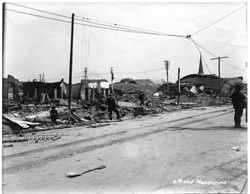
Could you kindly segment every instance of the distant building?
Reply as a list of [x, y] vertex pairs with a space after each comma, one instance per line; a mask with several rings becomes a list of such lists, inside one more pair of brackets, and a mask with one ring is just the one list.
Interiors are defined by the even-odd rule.
[[141, 92], [147, 95], [151, 95], [152, 94], [156, 91], [157, 87], [157, 86], [155, 83], [148, 79], [135, 79], [135, 80], [131, 78], [125, 78], [118, 82], [114, 83], [114, 90], [117, 94], [121, 95], [126, 94], [137, 94]]
[[67, 90], [65, 82], [64, 83], [63, 79], [59, 82], [47, 83], [34, 80], [33, 82], [23, 82], [23, 86], [24, 100], [35, 100], [40, 101], [44, 96], [45, 95], [50, 99], [55, 99], [66, 98], [67, 96]]
[[199, 86], [204, 85], [204, 91], [218, 91], [222, 90], [223, 86], [230, 80], [235, 80], [242, 81], [243, 79], [242, 77], [232, 78], [220, 78], [214, 75], [206, 75], [190, 74], [180, 79], [181, 84], [191, 84]]
[[7, 78], [3, 78], [2, 88], [3, 96], [4, 99], [12, 99], [19, 100], [20, 98], [23, 94], [22, 89], [22, 84], [19, 80], [15, 78], [11, 75], [8, 75]]
[[184, 77], [180, 79], [181, 84], [184, 85], [194, 85], [199, 87], [201, 86], [203, 87], [204, 85], [204, 91], [210, 91], [217, 92], [222, 91], [226, 93], [226, 91], [228, 91], [232, 83], [234, 83], [242, 81], [243, 79], [242, 77], [230, 78], [220, 78], [217, 76], [212, 74], [208, 75], [204, 75], [202, 60], [202, 56], [200, 55], [199, 67], [198, 74], [192, 74], [185, 76]]
[[134, 79], [134, 81], [138, 84], [140, 84], [146, 86], [155, 87], [156, 85], [154, 82], [149, 79]]
[[80, 95], [82, 100], [90, 100], [97, 99], [103, 97], [107, 97], [110, 91], [109, 90], [109, 84], [107, 80], [105, 79], [91, 79], [93, 80], [88, 79], [86, 80], [82, 79], [81, 82], [80, 91]]

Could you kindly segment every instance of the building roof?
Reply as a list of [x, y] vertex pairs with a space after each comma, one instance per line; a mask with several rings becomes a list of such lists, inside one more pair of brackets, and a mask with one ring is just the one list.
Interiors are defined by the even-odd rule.
[[206, 78], [215, 79], [219, 79], [219, 77], [215, 75], [211, 74], [213, 75], [203, 75], [195, 74], [191, 74], [186, 76], [185, 76], [180, 79], [181, 81], [186, 79], [189, 78]]
[[[87, 79], [87, 83], [91, 83], [102, 82], [109, 82], [105, 79]], [[82, 78], [81, 83], [86, 81], [84, 80], [86, 79], [83, 79]]]
[[149, 79], [134, 79], [134, 81], [138, 84], [144, 85], [148, 85], [155, 86], [156, 84], [152, 81]]
[[235, 79], [243, 79], [242, 77], [232, 78], [219, 78], [218, 76], [212, 75], [205, 75], [192, 74], [185, 76], [179, 80], [183, 83], [201, 84], [205, 86], [205, 89], [217, 89], [217, 90], [222, 88], [224, 84], [230, 80]]

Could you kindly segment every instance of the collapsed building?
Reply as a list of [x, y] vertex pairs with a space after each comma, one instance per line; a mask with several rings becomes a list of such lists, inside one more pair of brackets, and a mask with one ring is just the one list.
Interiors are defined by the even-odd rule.
[[[41, 100], [43, 101], [47, 99], [57, 100], [58, 99], [64, 99], [68, 98], [69, 88], [69, 84], [65, 83], [63, 79], [59, 82], [46, 83], [44, 82], [34, 80], [33, 82], [24, 82], [23, 85], [24, 97], [25, 101], [37, 101]], [[81, 80], [81, 83], [72, 84], [71, 90], [72, 98], [72, 99], [85, 100], [92, 100], [97, 99], [101, 97], [106, 97], [109, 93], [109, 84], [107, 80], [103, 79], [89, 80], [90, 79], [86, 80]]]
[[13, 75], [8, 75], [7, 78], [3, 78], [2, 80], [3, 80], [2, 90], [3, 94], [3, 99], [11, 99], [18, 100], [22, 97], [23, 93], [22, 86], [22, 82], [21, 82], [17, 79], [12, 76]]
[[27, 102], [40, 102], [41, 100], [44, 101], [51, 99], [63, 99], [67, 97], [67, 90], [66, 85], [63, 79], [59, 82], [46, 83], [44, 82], [34, 80], [33, 82], [23, 82], [24, 101]]
[[188, 75], [180, 79], [180, 81], [182, 85], [194, 85], [194, 86], [199, 88], [199, 87], [203, 86], [204, 90], [204, 92], [209, 93], [211, 93], [223, 91], [224, 93], [228, 93], [231, 89], [231, 85], [232, 86], [236, 83], [241, 82], [243, 81], [243, 77], [227, 78], [219, 78], [218, 76], [212, 75], [208, 75], [190, 74], [192, 75]]
[[109, 84], [107, 80], [105, 79], [86, 79], [88, 80], [82, 79], [84, 80], [81, 80], [80, 88], [80, 92], [81, 100], [93, 100], [101, 98], [105, 98], [109, 95], [110, 91], [109, 88]]

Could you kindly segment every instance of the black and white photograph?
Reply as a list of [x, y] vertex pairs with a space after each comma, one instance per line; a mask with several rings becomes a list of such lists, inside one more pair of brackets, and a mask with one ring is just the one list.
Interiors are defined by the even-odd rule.
[[2, 28], [2, 194], [148, 194], [197, 193], [247, 193], [248, 189], [247, 105], [248, 77], [248, 6], [246, 1], [238, 2], [74, 2], [65, 1], [51, 2], [15, 2], [7, 1], [1, 3]]

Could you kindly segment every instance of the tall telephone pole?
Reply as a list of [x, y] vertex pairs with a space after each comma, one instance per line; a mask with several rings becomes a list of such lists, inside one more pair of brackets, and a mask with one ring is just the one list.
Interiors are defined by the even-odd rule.
[[6, 3], [3, 3], [2, 6], [2, 64], [3, 70], [2, 68], [3, 72], [1, 73], [4, 73], [5, 61], [5, 42], [6, 36], [5, 38], [6, 26], [6, 21], [5, 23], [6, 19], [5, 17], [6, 15], [6, 11], [5, 6], [6, 8]]
[[214, 58], [209, 59], [212, 60], [218, 60], [218, 73], [219, 79], [221, 77], [220, 74], [220, 60], [224, 58], [228, 58], [228, 56], [220, 57], [221, 56]]
[[[221, 77], [220, 70], [220, 60], [224, 58], [228, 58], [228, 56], [220, 57], [220, 56], [216, 58], [212, 58], [209, 60], [218, 60], [218, 73], [219, 79]], [[221, 87], [220, 79], [219, 80], [219, 91]]]
[[70, 57], [69, 72], [69, 90], [68, 103], [68, 107], [70, 115], [71, 115], [71, 95], [72, 79], [72, 71], [73, 55], [73, 46], [74, 30], [74, 18], [75, 14], [73, 12], [72, 16], [71, 27], [71, 36], [70, 51]]
[[165, 62], [166, 73], [167, 79], [167, 92], [169, 96], [169, 78], [168, 74], [169, 66], [169, 61], [165, 60], [167, 61], [163, 61]]
[[85, 85], [87, 82], [87, 67], [85, 67], [84, 70], [84, 75]]
[[111, 67], [111, 92], [113, 95], [113, 84], [114, 76], [113, 67]]

